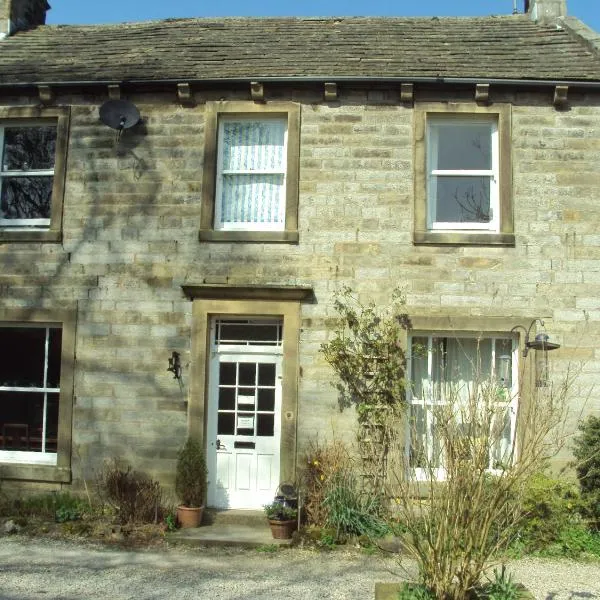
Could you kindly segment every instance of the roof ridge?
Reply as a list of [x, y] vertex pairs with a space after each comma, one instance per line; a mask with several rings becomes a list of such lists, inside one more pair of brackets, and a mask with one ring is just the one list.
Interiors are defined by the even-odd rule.
[[506, 20], [520, 19], [536, 26], [530, 19], [524, 19], [525, 15], [519, 14], [491, 14], [489, 15], [454, 16], [423, 15], [419, 16], [411, 16], [395, 15], [391, 16], [375, 15], [302, 16], [239, 16], [207, 17], [203, 16], [193, 17], [179, 17], [108, 23], [63, 24], [63, 23], [41, 25], [36, 29], [89, 28], [120, 28], [162, 24], [191, 23], [195, 22], [204, 23], [220, 23], [245, 22], [249, 23], [272, 22], [335, 22], [370, 21], [393, 22], [439, 21]]
[[593, 52], [596, 58], [600, 58], [600, 34], [591, 28], [574, 16], [568, 16], [560, 19], [559, 23], [571, 36], [575, 38]]

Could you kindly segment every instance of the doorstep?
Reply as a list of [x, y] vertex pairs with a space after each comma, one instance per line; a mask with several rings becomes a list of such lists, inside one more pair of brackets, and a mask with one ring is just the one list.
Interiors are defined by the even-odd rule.
[[272, 537], [267, 519], [262, 511], [222, 510], [206, 509], [202, 526], [198, 528], [180, 529], [166, 535], [166, 539], [173, 544], [192, 546], [232, 546], [254, 548], [268, 545], [291, 546], [292, 540], [277, 540]]

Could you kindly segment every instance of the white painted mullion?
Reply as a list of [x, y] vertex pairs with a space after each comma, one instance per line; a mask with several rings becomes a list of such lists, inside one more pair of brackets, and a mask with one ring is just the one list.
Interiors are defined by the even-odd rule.
[[492, 157], [492, 172], [490, 186], [490, 208], [492, 212], [492, 218], [490, 221], [490, 226], [494, 231], [499, 231], [500, 223], [500, 201], [499, 194], [500, 172], [499, 134], [498, 129], [498, 125], [495, 120], [492, 125], [491, 141]]
[[[46, 442], [47, 412], [48, 403], [47, 396], [48, 392], [44, 391], [43, 413], [42, 418], [42, 444], [41, 449], [42, 453], [45, 453]], [[47, 389], [48, 362], [49, 352], [49, 345], [50, 329], [48, 326], [45, 331], [46, 332], [45, 339], [43, 386], [46, 391]]]
[[217, 165], [215, 191], [215, 206], [214, 223], [215, 229], [223, 229], [223, 222], [221, 217], [222, 213], [223, 193], [223, 147], [224, 123], [222, 119], [219, 119], [218, 125], [217, 144]]
[[4, 128], [0, 125], [0, 200], [2, 197], [3, 178], [4, 156]]
[[461, 177], [489, 177], [494, 178], [496, 173], [494, 169], [478, 170], [452, 170], [432, 169], [432, 175], [441, 176], [446, 176], [450, 177], [454, 176]]
[[9, 171], [7, 170], [1, 172], [4, 177], [19, 178], [49, 177], [54, 176], [54, 169], [47, 169], [41, 170], [28, 170]]
[[221, 169], [221, 174], [224, 175], [281, 175], [285, 176], [285, 170], [265, 169], [242, 169], [238, 170], [232, 169]]
[[437, 195], [437, 177], [432, 173], [437, 170], [438, 162], [438, 151], [439, 143], [438, 128], [435, 124], [428, 122], [427, 165], [427, 210], [428, 228], [432, 228], [436, 221]]

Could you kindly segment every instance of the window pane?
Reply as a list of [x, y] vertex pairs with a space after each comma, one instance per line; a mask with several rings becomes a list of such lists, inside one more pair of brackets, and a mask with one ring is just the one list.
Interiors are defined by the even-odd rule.
[[256, 363], [239, 363], [239, 385], [247, 385], [254, 386], [256, 383]]
[[50, 215], [52, 188], [53, 184], [53, 177], [3, 177], [0, 200], [0, 219], [49, 219]]
[[446, 176], [437, 176], [432, 179], [436, 189], [435, 221], [439, 222], [474, 223], [488, 223], [492, 217], [490, 213], [490, 196], [491, 178], [487, 176], [460, 177]]
[[275, 389], [258, 389], [258, 401], [257, 410], [262, 411], [274, 411], [275, 405]]
[[219, 410], [235, 410], [235, 388], [219, 388], [219, 402], [218, 406]]
[[284, 175], [224, 175], [222, 182], [221, 211], [221, 222], [226, 223], [284, 223], [283, 204]]
[[258, 384], [261, 386], [275, 386], [275, 376], [276, 370], [274, 364], [259, 364], [259, 371]]
[[47, 382], [47, 387], [52, 388], [60, 388], [61, 351], [62, 343], [62, 330], [59, 328], [50, 328], [48, 363]]
[[282, 331], [281, 322], [274, 323], [267, 321], [261, 322], [217, 321], [217, 343], [225, 345], [280, 345], [282, 340]]
[[491, 146], [492, 124], [478, 123], [436, 123], [431, 125], [437, 133], [437, 164], [433, 164], [433, 168], [445, 170], [483, 170], [492, 168], [492, 150]]
[[427, 389], [428, 373], [428, 357], [427, 352], [428, 346], [428, 342], [427, 338], [419, 337], [412, 338], [411, 353], [412, 392], [414, 399], [423, 400]]
[[218, 418], [218, 434], [223, 435], [234, 435], [235, 415], [232, 413], [219, 413]]
[[56, 127], [50, 126], [38, 126], [34, 127], [4, 127], [4, 144], [2, 166], [2, 171], [17, 170], [53, 169], [54, 165], [56, 145]]
[[226, 120], [223, 125], [222, 154], [222, 170], [272, 170], [285, 171], [284, 147], [286, 126], [286, 119], [268, 119], [260, 121], [232, 121]]
[[[0, 392], [0, 449], [7, 450], [32, 451], [41, 451], [41, 441], [43, 430], [44, 408], [44, 393], [12, 392]], [[48, 394], [46, 421], [46, 438], [52, 442], [55, 451], [58, 426], [58, 394]]]
[[219, 383], [222, 385], [236, 385], [236, 363], [220, 363], [219, 368]]
[[498, 339], [496, 342], [496, 364], [495, 368], [496, 378], [500, 385], [508, 389], [512, 388], [512, 347], [513, 341], [510, 339]]
[[45, 345], [46, 328], [36, 328], [3, 327], [0, 331], [0, 387], [43, 387], [44, 379]]
[[259, 414], [257, 417], [257, 436], [274, 436], [274, 415], [270, 415]]

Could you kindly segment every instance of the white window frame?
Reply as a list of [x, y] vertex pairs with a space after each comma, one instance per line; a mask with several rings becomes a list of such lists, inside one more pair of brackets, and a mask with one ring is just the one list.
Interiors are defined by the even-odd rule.
[[[0, 199], [2, 194], [3, 178], [28, 177], [52, 177], [54, 182], [56, 162], [56, 153], [54, 157], [54, 165], [52, 169], [41, 169], [10, 171], [3, 170], [4, 134], [5, 128], [15, 127], [24, 128], [47, 127], [54, 127], [58, 136], [58, 128], [56, 124], [49, 123], [46, 121], [24, 120], [20, 120], [4, 121], [0, 122]], [[0, 216], [0, 228], [15, 230], [28, 230], [32, 228], [41, 229], [49, 229], [51, 221], [50, 217], [46, 218], [30, 219], [5, 219]]]
[[[500, 193], [499, 189], [500, 173], [500, 156], [498, 124], [498, 118], [494, 116], [487, 117], [479, 115], [457, 117], [452, 115], [439, 113], [427, 115], [427, 226], [430, 231], [450, 231], [454, 230], [467, 231], [481, 231], [500, 232]], [[491, 125], [491, 170], [446, 170], [437, 168], [438, 152], [438, 128], [434, 126], [439, 123], [455, 125], [468, 124], [480, 124]], [[490, 177], [490, 205], [491, 219], [488, 223], [465, 222], [448, 222], [438, 221], [436, 217], [437, 197], [437, 191], [436, 180], [438, 176], [455, 177]]]
[[[518, 340], [513, 336], [509, 334], [504, 335], [492, 333], [482, 335], [468, 332], [452, 333], [445, 331], [434, 332], [428, 331], [411, 332], [408, 338], [408, 354], [407, 369], [408, 381], [412, 383], [412, 343], [414, 338], [428, 338], [427, 357], [428, 381], [431, 385], [433, 370], [433, 338], [440, 338], [493, 340], [491, 357], [492, 367], [492, 376], [495, 376], [496, 352], [495, 339], [512, 340], [511, 363], [511, 378], [510, 401], [508, 407], [510, 411], [511, 443], [511, 455], [516, 456], [516, 424], [518, 409], [519, 390], [518, 386], [519, 378], [518, 373], [519, 347]], [[407, 389], [407, 404], [411, 413], [414, 405], [426, 407], [441, 404], [433, 396], [433, 391], [430, 384], [428, 390], [423, 393], [426, 398], [415, 400], [410, 384]], [[418, 467], [412, 468], [412, 477], [417, 481], [428, 481], [431, 476], [436, 480], [442, 481], [446, 479], [446, 469], [441, 466], [435, 470]], [[407, 419], [405, 455], [409, 458], [412, 444], [411, 435], [411, 418]], [[426, 419], [425, 431], [429, 433], [433, 424], [433, 415], [432, 410], [425, 411]], [[433, 459], [432, 452], [434, 445], [431, 440], [427, 442], [428, 461]], [[490, 455], [490, 467], [488, 471], [492, 474], [499, 471], [493, 468], [492, 462], [493, 458]]]
[[[49, 351], [49, 329], [60, 329], [63, 331], [62, 327], [56, 324], [44, 323], [1, 323], [0, 327], [5, 328], [24, 328], [45, 329], [45, 342], [43, 380], [44, 385], [40, 387], [0, 386], [0, 392], [10, 392], [33, 393], [44, 394], [44, 399], [42, 425], [42, 444], [41, 451], [4, 450], [0, 448], [0, 462], [18, 464], [45, 465], [51, 465], [56, 466], [57, 462], [57, 452], [46, 452], [47, 411], [48, 394], [53, 393], [60, 394], [60, 388], [52, 388], [46, 386], [47, 378]], [[62, 342], [61, 344], [61, 360], [62, 358]]]
[[[287, 182], [288, 133], [289, 127], [288, 118], [277, 115], [273, 115], [253, 113], [246, 116], [223, 114], [219, 116], [218, 123], [217, 146], [217, 160], [215, 198], [215, 216], [214, 229], [225, 231], [284, 231], [286, 226]], [[223, 149], [224, 127], [225, 123], [238, 122], [257, 122], [278, 120], [285, 124], [284, 143], [282, 151], [283, 159], [283, 170], [269, 169], [245, 170], [223, 170]], [[281, 175], [283, 179], [283, 184], [280, 191], [279, 222], [275, 223], [229, 222], [223, 222], [221, 218], [223, 195], [223, 175]]]

